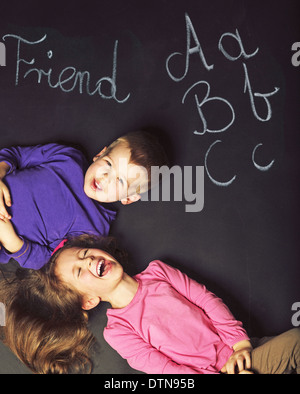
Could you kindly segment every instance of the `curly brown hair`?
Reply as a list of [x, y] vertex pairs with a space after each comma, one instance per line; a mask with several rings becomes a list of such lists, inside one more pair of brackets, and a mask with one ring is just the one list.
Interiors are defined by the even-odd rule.
[[55, 263], [57, 258], [63, 250], [74, 247], [99, 248], [122, 259], [124, 255], [116, 246], [114, 239], [110, 238], [100, 238], [87, 235], [83, 235], [69, 240], [62, 248], [57, 251], [43, 268], [39, 270], [24, 269], [20, 268], [14, 273], [2, 273], [0, 277], [0, 301], [5, 305], [6, 313], [6, 318], [4, 330], [4, 342], [16, 355], [21, 361], [35, 373], [44, 374], [89, 373], [93, 370], [90, 352], [96, 341], [88, 326], [88, 313], [82, 309], [81, 296], [61, 282], [55, 274]]

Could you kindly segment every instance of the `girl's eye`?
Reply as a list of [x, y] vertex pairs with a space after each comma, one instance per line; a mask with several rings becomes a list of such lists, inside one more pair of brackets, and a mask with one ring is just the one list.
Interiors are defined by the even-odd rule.
[[80, 253], [79, 259], [80, 257], [80, 260], [83, 260], [87, 258], [88, 256], [87, 257], [88, 251], [88, 249], [84, 250]]
[[79, 268], [78, 271], [77, 277], [79, 278], [81, 273], [81, 268]]
[[107, 165], [110, 167], [112, 166], [111, 162], [107, 160], [105, 160]]

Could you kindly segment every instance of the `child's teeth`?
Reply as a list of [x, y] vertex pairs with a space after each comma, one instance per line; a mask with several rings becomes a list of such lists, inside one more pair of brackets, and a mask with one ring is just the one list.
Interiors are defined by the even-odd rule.
[[98, 265], [98, 275], [100, 278], [101, 274], [101, 268], [102, 264], [104, 261], [103, 259]]
[[97, 182], [95, 180], [95, 184], [98, 189], [102, 190], [101, 185]]

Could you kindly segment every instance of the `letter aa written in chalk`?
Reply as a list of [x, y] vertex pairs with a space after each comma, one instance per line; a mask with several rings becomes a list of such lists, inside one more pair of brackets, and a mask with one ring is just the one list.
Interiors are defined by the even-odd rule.
[[[202, 63], [206, 70], [211, 70], [214, 68], [214, 64], [209, 65], [206, 60], [203, 50], [194, 28], [191, 20], [188, 14], [186, 12], [185, 16], [186, 24], [186, 42], [185, 65], [185, 69], [183, 75], [180, 77], [176, 77], [170, 70], [169, 62], [175, 57], [182, 56], [184, 55], [179, 52], [175, 52], [170, 55], [169, 56], [166, 61], [166, 69], [168, 74], [170, 78], [176, 82], [183, 80], [187, 74], [189, 69], [190, 59], [191, 54], [198, 54]], [[193, 38], [196, 44], [194, 47], [191, 47], [191, 38]]]

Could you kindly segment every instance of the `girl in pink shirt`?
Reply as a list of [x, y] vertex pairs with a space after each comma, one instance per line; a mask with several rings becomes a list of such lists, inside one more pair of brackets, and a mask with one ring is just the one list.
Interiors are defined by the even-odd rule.
[[[89, 237], [82, 236], [69, 241], [55, 252], [50, 263], [42, 271], [47, 278], [56, 282], [56, 295], [61, 301], [59, 294], [67, 285], [68, 300], [70, 289], [75, 291], [77, 305], [79, 293], [81, 307], [85, 310], [93, 309], [102, 300], [110, 303], [112, 308], [107, 311], [107, 325], [104, 331], [105, 340], [135, 369], [152, 374], [203, 374], [232, 373], [271, 372], [278, 371], [279, 364], [283, 368], [282, 356], [278, 358], [278, 344], [272, 348], [277, 349], [276, 357], [269, 348], [265, 355], [271, 363], [262, 358], [263, 350], [255, 354], [252, 348], [249, 338], [241, 323], [236, 320], [222, 301], [203, 286], [176, 269], [160, 261], [154, 261], [141, 273], [133, 277], [125, 273], [114, 250], [104, 245], [102, 241]], [[300, 339], [299, 330], [294, 330], [293, 339], [289, 336], [281, 347], [290, 356], [284, 361], [285, 369], [296, 369], [300, 373]], [[49, 352], [55, 358], [54, 348], [43, 336], [43, 353], [49, 347]], [[74, 321], [70, 334], [76, 337], [78, 330]], [[52, 337], [61, 337], [62, 333], [52, 334], [56, 324], [51, 324]], [[60, 324], [65, 320], [64, 312], [59, 314]], [[49, 285], [45, 291], [49, 300]], [[287, 347], [287, 341], [293, 344]], [[270, 370], [265, 371], [266, 364]], [[36, 354], [31, 356], [36, 360]], [[49, 320], [45, 326], [49, 327]]]

